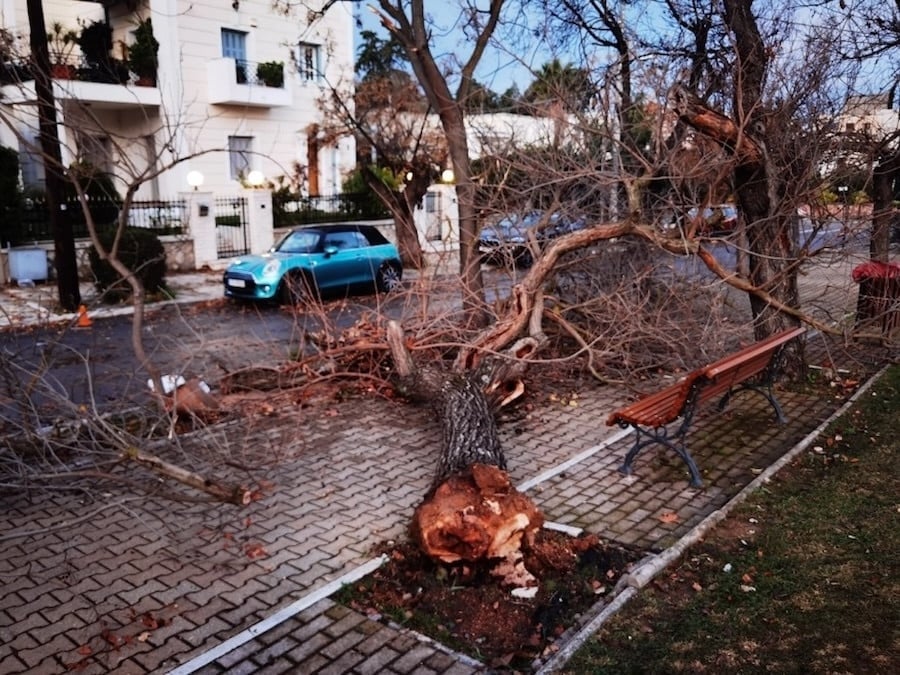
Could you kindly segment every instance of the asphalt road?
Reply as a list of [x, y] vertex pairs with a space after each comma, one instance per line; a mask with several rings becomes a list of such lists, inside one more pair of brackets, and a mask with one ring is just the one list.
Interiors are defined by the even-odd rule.
[[[94, 320], [90, 328], [40, 329], [3, 333], [0, 349], [0, 427], [25, 415], [44, 425], [61, 416], [69, 417], [81, 405], [103, 410], [148, 402], [150, 393], [146, 376], [133, 347], [131, 314]], [[187, 306], [171, 305], [149, 309], [141, 332], [147, 356], [166, 374], [196, 376], [213, 384], [226, 373], [253, 364], [274, 364], [293, 358], [304, 348], [303, 334], [321, 330], [326, 323], [337, 331], [354, 323], [364, 312], [373, 310], [380, 299], [372, 294], [330, 304], [327, 318], [275, 306], [233, 302], [224, 300]], [[396, 301], [386, 304], [387, 313], [400, 317], [402, 309]], [[30, 397], [23, 390], [30, 387]]]

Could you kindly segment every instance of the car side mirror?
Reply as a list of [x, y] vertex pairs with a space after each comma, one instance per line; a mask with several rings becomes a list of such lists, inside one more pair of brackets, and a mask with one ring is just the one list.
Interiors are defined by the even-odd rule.
[[324, 254], [328, 257], [332, 256], [337, 253], [339, 249], [335, 246], [333, 245], [329, 245], [324, 248]]

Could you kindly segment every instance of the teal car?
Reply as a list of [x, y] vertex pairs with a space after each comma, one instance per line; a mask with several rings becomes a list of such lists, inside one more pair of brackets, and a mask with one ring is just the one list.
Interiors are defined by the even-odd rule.
[[384, 293], [400, 288], [402, 280], [402, 266], [397, 248], [384, 237], [376, 227], [369, 225], [344, 224], [305, 227], [291, 230], [269, 252], [259, 255], [246, 255], [236, 259], [225, 270], [223, 280], [225, 297], [248, 300], [272, 300], [288, 304], [337, 292], [349, 292], [355, 289], [374, 286]]

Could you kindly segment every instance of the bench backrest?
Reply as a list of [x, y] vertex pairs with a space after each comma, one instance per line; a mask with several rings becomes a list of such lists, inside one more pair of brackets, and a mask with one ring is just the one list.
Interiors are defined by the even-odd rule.
[[796, 327], [778, 333], [745, 348], [699, 370], [697, 384], [700, 388], [697, 402], [700, 404], [722, 395], [735, 385], [746, 381], [762, 372], [769, 366], [776, 351], [791, 340], [805, 332], [805, 327]]
[[660, 391], [649, 395], [610, 415], [607, 420], [607, 425], [622, 424], [633, 424], [652, 427], [668, 424], [684, 414], [685, 408], [694, 396], [694, 403], [698, 405], [723, 395], [732, 387], [746, 381], [762, 372], [769, 366], [776, 351], [789, 341], [805, 332], [805, 327], [797, 327], [780, 332], [704, 367], [691, 372], [676, 383]]

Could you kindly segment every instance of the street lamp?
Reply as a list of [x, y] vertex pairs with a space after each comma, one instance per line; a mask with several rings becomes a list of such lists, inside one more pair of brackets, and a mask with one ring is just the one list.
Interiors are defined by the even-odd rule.
[[452, 169], [448, 168], [442, 171], [441, 176], [441, 182], [448, 184], [454, 183], [455, 175]]
[[188, 173], [186, 178], [189, 185], [195, 191], [197, 191], [199, 187], [203, 185], [204, 181], [204, 176], [200, 171], [194, 170]]
[[258, 170], [251, 170], [247, 176], [247, 181], [250, 186], [255, 189], [260, 188], [263, 184], [265, 180], [264, 174]]

